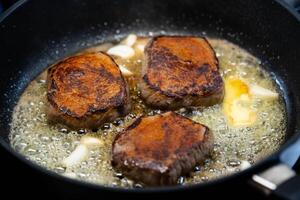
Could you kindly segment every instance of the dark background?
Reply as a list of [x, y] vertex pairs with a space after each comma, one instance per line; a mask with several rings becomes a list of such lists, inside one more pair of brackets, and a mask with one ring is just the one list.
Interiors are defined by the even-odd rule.
[[18, 0], [0, 0], [0, 13], [7, 9], [8, 8], [14, 3]]
[[[19, 0], [0, 0], [0, 13], [1, 13], [8, 8], [13, 4]], [[295, 1], [296, 0], [283, 0], [281, 1], [285, 1], [291, 5], [291, 6], [295, 7], [295, 8], [300, 14], [300, 3]]]

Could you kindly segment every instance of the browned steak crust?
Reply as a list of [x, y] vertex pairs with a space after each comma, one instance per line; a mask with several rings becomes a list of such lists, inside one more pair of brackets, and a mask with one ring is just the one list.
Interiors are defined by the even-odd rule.
[[168, 185], [175, 184], [179, 176], [186, 174], [198, 163], [204, 161], [212, 147], [213, 143], [213, 135], [206, 126], [202, 125], [180, 115], [170, 111], [160, 115], [139, 118], [130, 126], [116, 137], [113, 143], [112, 152], [112, 164], [114, 168], [135, 181], [144, 183], [151, 186], [158, 185]]
[[141, 93], [147, 104], [164, 109], [176, 109], [180, 107], [197, 106], [206, 106], [215, 104], [221, 101], [224, 93], [223, 82], [218, 70], [218, 61], [212, 48], [205, 38], [184, 36], [160, 36], [152, 39], [145, 48], [145, 61], [142, 72], [142, 77], [140, 83], [140, 87]]
[[52, 66], [48, 71], [47, 84], [48, 89], [47, 96], [49, 103], [48, 115], [50, 120], [63, 123], [73, 128], [97, 128], [104, 122], [113, 120], [120, 115], [124, 115], [128, 113], [130, 108], [130, 103], [127, 85], [117, 65], [111, 57], [101, 52], [92, 53], [74, 56], [66, 59]]

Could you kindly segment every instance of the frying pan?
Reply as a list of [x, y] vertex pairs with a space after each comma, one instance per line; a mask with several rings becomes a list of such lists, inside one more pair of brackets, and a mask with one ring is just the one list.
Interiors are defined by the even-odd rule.
[[[252, 185], [275, 197], [287, 199], [300, 199], [300, 176], [296, 174], [300, 152], [300, 17], [285, 2], [270, 0], [204, 0], [200, 1], [194, 0], [103, 0], [99, 1], [93, 0], [36, 0], [28, 1], [24, 0], [17, 3], [2, 15], [0, 19], [0, 59], [1, 63], [0, 72], [0, 120], [1, 166], [0, 170], [6, 174], [4, 190], [15, 187], [24, 194], [32, 195], [38, 191], [42, 192], [47, 195], [64, 195], [64, 197], [79, 198], [88, 195], [107, 194], [124, 195], [137, 194], [160, 195], [169, 193], [178, 194], [188, 193], [207, 194], [231, 194], [237, 189], [248, 194], [256, 191], [248, 185]], [[263, 61], [263, 67], [270, 71], [282, 91], [286, 103], [288, 126], [285, 142], [280, 150], [246, 170], [205, 183], [189, 186], [180, 186], [140, 189], [134, 189], [110, 188], [77, 181], [62, 177], [30, 162], [16, 152], [10, 147], [8, 137], [12, 110], [21, 94], [28, 84], [32, 80], [50, 64], [83, 48], [95, 44], [116, 39], [130, 33], [143, 34], [150, 34], [183, 34], [208, 35], [226, 39], [243, 47]], [[298, 1], [290, 1], [294, 5], [298, 5]]]

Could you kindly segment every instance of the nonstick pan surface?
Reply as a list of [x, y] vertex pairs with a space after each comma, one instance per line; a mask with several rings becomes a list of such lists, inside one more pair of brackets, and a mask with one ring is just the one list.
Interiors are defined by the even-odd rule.
[[[293, 146], [298, 141], [299, 135], [300, 116], [299, 112], [300, 82], [300, 62], [299, 58], [300, 46], [300, 28], [299, 19], [289, 10], [276, 1], [246, 0], [242, 1], [234, 0], [197, 1], [193, 0], [175, 1], [169, 0], [162, 1], [132, 0], [105, 0], [99, 1], [71, 0], [67, 1], [51, 0], [33, 1], [21, 1], [3, 15], [0, 21], [0, 46], [1, 50], [0, 87], [1, 95], [0, 99], [1, 147], [1, 153], [9, 164], [1, 167], [13, 173], [19, 170], [19, 176], [23, 176], [28, 178], [29, 174], [35, 174], [38, 180], [47, 180], [48, 187], [52, 187], [61, 192], [73, 190], [72, 195], [95, 191], [120, 193], [141, 193], [148, 192], [155, 193], [159, 192], [206, 191], [223, 187], [225, 183], [237, 184], [246, 180], [253, 174], [276, 163], [280, 160], [290, 162], [283, 154]], [[130, 33], [145, 35], [171, 34], [208, 35], [223, 38], [238, 44], [262, 60], [265, 68], [273, 74], [281, 88], [284, 96], [288, 115], [288, 126], [286, 141], [281, 150], [246, 170], [221, 179], [202, 184], [184, 187], [168, 187], [126, 190], [117, 188], [107, 188], [61, 177], [26, 160], [9, 146], [8, 136], [12, 110], [21, 94], [28, 84], [32, 80], [49, 65], [62, 58], [72, 54], [83, 48], [106, 41], [111, 41], [124, 36]]]

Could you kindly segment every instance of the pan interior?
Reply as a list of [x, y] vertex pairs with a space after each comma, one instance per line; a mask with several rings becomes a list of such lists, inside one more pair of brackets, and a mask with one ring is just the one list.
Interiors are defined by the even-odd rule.
[[[22, 95], [17, 105], [14, 109], [11, 126], [10, 142], [13, 148], [30, 160], [64, 176], [108, 186], [131, 187], [141, 186], [112, 169], [111, 162], [111, 151], [113, 140], [117, 134], [141, 116], [149, 116], [162, 113], [163, 110], [154, 109], [146, 105], [139, 95], [138, 85], [144, 58], [143, 51], [139, 49], [140, 45], [144, 45], [148, 42], [149, 38], [140, 37], [134, 46], [136, 54], [130, 59], [114, 58], [118, 65], [127, 67], [134, 75], [125, 77], [129, 86], [132, 105], [132, 110], [126, 117], [122, 117], [111, 123], [106, 123], [97, 130], [89, 130], [83, 129], [73, 130], [58, 124], [52, 126], [47, 120], [47, 109], [48, 103], [46, 98], [47, 86], [46, 82], [47, 70], [31, 82]], [[207, 126], [211, 129], [215, 137], [214, 147], [210, 157], [202, 164], [196, 167], [194, 172], [189, 175], [179, 179], [179, 184], [192, 184], [204, 182], [246, 169], [263, 158], [278, 150], [284, 139], [286, 130], [286, 120], [284, 100], [279, 87], [274, 80], [276, 78], [261, 68], [261, 61], [238, 46], [225, 40], [207, 37], [215, 51], [220, 63], [220, 71], [225, 82], [232, 79], [245, 81], [250, 85], [255, 84], [281, 94], [280, 98], [273, 100], [254, 97], [251, 107], [256, 119], [253, 124], [246, 126], [231, 126], [224, 114], [223, 104], [218, 104], [213, 106], [183, 109], [175, 111], [182, 115]], [[90, 136], [98, 138], [102, 143], [96, 148], [90, 149], [83, 161], [70, 166], [65, 164], [65, 160], [80, 144], [81, 137]], [[83, 52], [106, 51], [118, 41], [112, 41], [83, 50]], [[175, 33], [164, 33], [169, 35]]]

